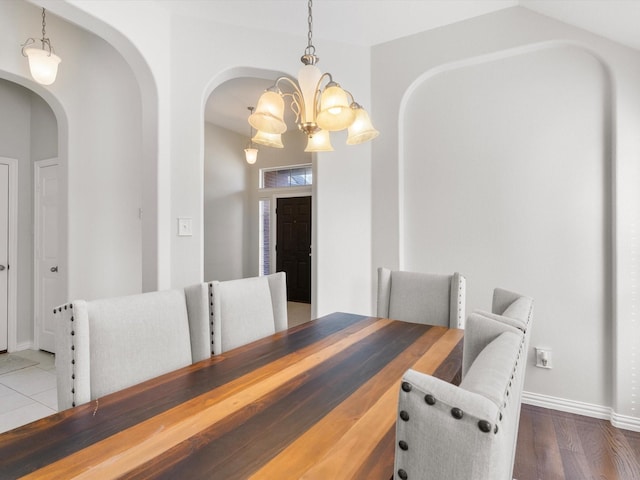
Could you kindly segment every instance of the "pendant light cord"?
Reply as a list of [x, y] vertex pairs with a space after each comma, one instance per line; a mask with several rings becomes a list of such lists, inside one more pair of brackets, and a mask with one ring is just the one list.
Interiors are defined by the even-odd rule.
[[44, 42], [46, 35], [46, 31], [45, 29], [46, 25], [45, 8], [43, 8], [42, 11], [42, 40], [44, 44]]

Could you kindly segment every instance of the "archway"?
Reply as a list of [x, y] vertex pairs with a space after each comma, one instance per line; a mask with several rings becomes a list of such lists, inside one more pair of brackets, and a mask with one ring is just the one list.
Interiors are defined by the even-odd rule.
[[[0, 80], [0, 101], [3, 113], [0, 131], [0, 156], [6, 157], [10, 180], [9, 187], [9, 221], [6, 226], [9, 234], [7, 264], [4, 273], [7, 277], [8, 289], [0, 302], [7, 308], [6, 324], [0, 326], [7, 331], [7, 343], [5, 347], [10, 351], [22, 349], [26, 344], [51, 351], [55, 350], [54, 344], [52, 308], [65, 301], [67, 290], [66, 229], [57, 226], [67, 224], [66, 193], [66, 175], [65, 134], [66, 124], [64, 115], [59, 115], [53, 110], [62, 111], [59, 103], [48, 94], [48, 102], [40, 93], [40, 87], [27, 80], [17, 78], [3, 71]], [[36, 166], [46, 161], [49, 168], [48, 183], [46, 187], [38, 182]], [[42, 272], [42, 257], [48, 255], [56, 271], [47, 273], [45, 282]], [[40, 237], [46, 234], [51, 238], [46, 253], [41, 247]], [[48, 203], [46, 210], [41, 209], [38, 201], [46, 191]], [[48, 217], [36, 225], [34, 215], [44, 217], [45, 212]]]
[[[402, 268], [426, 271], [459, 271], [467, 276], [470, 288], [467, 300], [468, 310], [489, 308], [493, 287], [505, 287], [524, 292], [536, 298], [536, 316], [546, 319], [534, 328], [531, 345], [549, 346], [569, 357], [588, 350], [589, 360], [576, 365], [568, 361], [554, 367], [564, 379], [554, 384], [554, 375], [531, 368], [527, 376], [527, 389], [537, 392], [549, 391], [550, 386], [565, 399], [579, 392], [597, 405], [609, 405], [608, 392], [612, 391], [613, 354], [612, 350], [614, 285], [612, 278], [614, 251], [610, 234], [614, 226], [612, 195], [613, 148], [611, 143], [613, 91], [609, 73], [602, 61], [585, 49], [571, 45], [552, 43], [443, 67], [419, 79], [403, 101], [400, 176], [401, 220], [400, 239]], [[580, 325], [580, 342], [552, 344], [558, 339], [574, 339], [574, 325]]]
[[[279, 73], [244, 68], [225, 73], [223, 81], [217, 82], [205, 102], [204, 144], [203, 235], [204, 280], [226, 280], [276, 272], [275, 260], [265, 266], [262, 261], [265, 252], [275, 245], [276, 227], [276, 197], [294, 195], [281, 189], [261, 188], [260, 175], [264, 169], [311, 165], [311, 154], [304, 152], [306, 137], [296, 129], [291, 129], [283, 135], [284, 148], [278, 149], [258, 145], [258, 159], [255, 165], [248, 165], [245, 160], [244, 149], [249, 141], [250, 128], [247, 122], [249, 112], [247, 107], [254, 106], [261, 93], [272, 84]], [[292, 316], [310, 319], [311, 311], [310, 305], [291, 305]], [[312, 197], [311, 185], [292, 189], [296, 195]], [[265, 229], [261, 228], [266, 221], [271, 227]], [[289, 124], [294, 124], [290, 117]]]

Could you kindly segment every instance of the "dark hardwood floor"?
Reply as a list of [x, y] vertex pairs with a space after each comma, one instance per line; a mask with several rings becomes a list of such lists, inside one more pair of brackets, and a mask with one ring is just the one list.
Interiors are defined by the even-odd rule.
[[615, 428], [607, 421], [522, 404], [515, 464], [513, 478], [519, 480], [592, 480], [640, 480], [640, 433]]

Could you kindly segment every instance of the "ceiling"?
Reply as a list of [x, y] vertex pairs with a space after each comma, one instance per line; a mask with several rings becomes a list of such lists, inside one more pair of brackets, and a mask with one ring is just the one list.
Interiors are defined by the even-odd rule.
[[[368, 47], [477, 16], [518, 5], [559, 20], [591, 31], [640, 51], [640, 0], [385, 0], [316, 0], [313, 9], [313, 36], [315, 45], [323, 38], [345, 43]], [[307, 2], [299, 0], [157, 0], [157, 4], [169, 9], [174, 15], [205, 17], [217, 22], [294, 35], [307, 34]], [[205, 112], [206, 120], [242, 134], [248, 135], [247, 106], [254, 105], [262, 91], [273, 83], [259, 79], [236, 79], [219, 86], [210, 96]]]

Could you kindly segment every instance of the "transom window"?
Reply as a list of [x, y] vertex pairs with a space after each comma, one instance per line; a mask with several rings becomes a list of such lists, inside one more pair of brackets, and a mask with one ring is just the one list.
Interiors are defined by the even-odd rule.
[[260, 188], [284, 188], [304, 186], [311, 186], [313, 178], [311, 165], [302, 165], [300, 166], [270, 169], [261, 169]]

